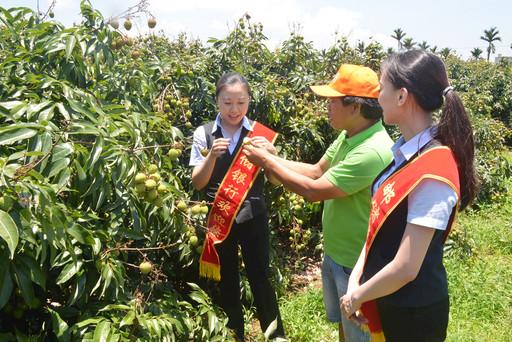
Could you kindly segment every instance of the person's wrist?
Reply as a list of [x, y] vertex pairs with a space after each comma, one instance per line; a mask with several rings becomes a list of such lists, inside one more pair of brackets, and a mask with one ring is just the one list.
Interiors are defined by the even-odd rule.
[[207, 155], [206, 158], [208, 161], [212, 161], [215, 162], [215, 160], [219, 157], [213, 153], [213, 149], [211, 149]]
[[351, 293], [351, 297], [352, 307], [357, 308], [359, 308], [361, 305], [361, 298], [360, 291], [357, 290], [359, 289], [354, 289]]
[[269, 170], [270, 173], [273, 173], [272, 168], [271, 158], [267, 157], [270, 156], [266, 153], [264, 153], [261, 157], [262, 161], [262, 165], [265, 170]]

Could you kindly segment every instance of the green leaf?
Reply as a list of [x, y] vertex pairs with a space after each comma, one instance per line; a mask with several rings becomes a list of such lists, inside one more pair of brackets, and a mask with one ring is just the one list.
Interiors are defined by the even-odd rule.
[[98, 255], [101, 251], [102, 246], [101, 241], [99, 238], [93, 238], [93, 241], [92, 246], [94, 255]]
[[17, 152], [10, 155], [9, 156], [7, 160], [10, 161], [17, 160], [22, 158], [25, 157], [26, 153], [26, 151], [19, 151], [21, 152]]
[[55, 147], [52, 153], [52, 162], [62, 159], [72, 154], [74, 151], [73, 145], [71, 143], [67, 142], [68, 143], [63, 143], [56, 146]]
[[107, 187], [106, 185], [103, 187], [101, 187], [99, 195], [97, 200], [95, 209], [98, 210], [100, 209], [107, 197], [107, 193], [108, 195], [110, 192], [110, 187]]
[[67, 230], [68, 234], [69, 234], [82, 244], [89, 244], [93, 245], [94, 241], [90, 232], [79, 224], [74, 224], [71, 228]]
[[16, 224], [12, 218], [6, 211], [0, 210], [0, 237], [5, 240], [10, 251], [10, 258], [13, 259], [16, 247], [17, 247], [19, 238], [18, 228], [17, 228]]
[[13, 282], [10, 273], [10, 263], [4, 262], [0, 264], [0, 309], [2, 309], [7, 302], [8, 302], [12, 292], [13, 286]]
[[65, 107], [64, 104], [59, 102], [56, 105], [59, 110], [59, 111], [63, 117], [67, 120], [70, 120], [71, 118], [69, 113]]
[[55, 105], [53, 105], [41, 111], [40, 112], [38, 118], [39, 121], [48, 120], [46, 121], [52, 120], [52, 119], [54, 115]]
[[66, 42], [66, 50], [65, 54], [67, 60], [68, 59], [70, 58], [74, 48], [77, 41], [76, 37], [73, 35], [69, 35]]
[[58, 174], [59, 172], [68, 167], [69, 163], [71, 162], [70, 158], [64, 158], [56, 161], [49, 165], [48, 178], [50, 178]]
[[5, 175], [10, 178], [14, 178], [15, 175], [17, 171], [22, 165], [17, 163], [12, 163], [7, 165], [6, 165], [3, 170], [4, 174]]
[[92, 123], [96, 124], [97, 122], [96, 115], [93, 113], [79, 102], [72, 99], [68, 99], [68, 102], [71, 108], [78, 113], [83, 115], [87, 117]]
[[127, 305], [123, 304], [109, 304], [102, 308], [97, 311], [101, 312], [115, 310], [121, 310], [126, 311], [131, 309], [131, 307]]
[[91, 135], [98, 135], [102, 132], [97, 127], [89, 123], [83, 121], [79, 121], [77, 120], [73, 122], [72, 122], [70, 126], [70, 130], [69, 134]]
[[103, 149], [103, 138], [100, 134], [100, 136], [98, 136], [96, 140], [90, 156], [89, 163], [88, 161], [87, 169], [89, 170], [93, 169], [94, 166], [98, 160], [100, 156]]
[[98, 318], [94, 317], [96, 318], [91, 318], [78, 322], [72, 327], [80, 329], [89, 325], [96, 325], [106, 319], [102, 318]]
[[150, 324], [152, 325], [154, 333], [160, 338], [161, 338], [161, 328], [159, 323], [161, 323], [155, 318], [149, 321]]
[[77, 159], [76, 158], [73, 162], [75, 168], [77, 172], [78, 180], [82, 182], [86, 180], [87, 178], [87, 176], [84, 170]]
[[26, 105], [26, 103], [22, 101], [9, 101], [5, 102], [0, 102], [0, 107], [2, 107], [8, 110], [13, 110], [11, 109], [16, 108], [20, 106]]
[[[113, 333], [108, 336], [107, 342], [116, 342], [120, 341], [121, 335], [117, 333]], [[165, 340], [164, 342], [166, 342]], [[123, 340], [124, 342], [124, 339]]]
[[28, 254], [17, 255], [17, 259], [23, 263], [27, 267], [27, 271], [30, 276], [31, 281], [37, 284], [42, 288], [45, 289], [46, 285], [46, 274], [42, 271], [41, 267], [35, 259]]
[[136, 315], [134, 311], [130, 311], [121, 321], [119, 324], [119, 327], [127, 326], [128, 325], [132, 325], [136, 317]]
[[15, 260], [15, 267], [14, 267], [16, 282], [26, 303], [30, 305], [34, 303], [35, 297], [34, 291], [33, 284], [29, 276], [29, 271], [26, 266], [17, 260]]
[[58, 188], [62, 188], [67, 185], [69, 180], [71, 177], [71, 172], [69, 168], [66, 168], [60, 173], [56, 182]]
[[195, 291], [191, 293], [189, 295], [191, 299], [201, 304], [205, 305], [207, 304], [204, 293], [198, 292], [199, 291]]
[[75, 262], [71, 262], [67, 264], [66, 265], [61, 272], [57, 279], [56, 284], [62, 284], [66, 282], [70, 279], [80, 270], [83, 263], [82, 261], [77, 261]]
[[85, 272], [80, 272], [77, 279], [74, 291], [70, 294], [69, 303], [68, 303], [70, 306], [74, 304], [77, 300], [81, 298], [85, 291], [86, 284], [87, 278], [85, 274]]
[[53, 331], [57, 337], [59, 341], [70, 341], [70, 333], [69, 328], [67, 324], [60, 316], [57, 312], [49, 308], [47, 309], [51, 316], [52, 321], [52, 325]]
[[[30, 103], [28, 106], [26, 113], [26, 117], [30, 120], [34, 115], [38, 113], [41, 115], [41, 111], [45, 108], [49, 106], [49, 107], [53, 112], [53, 106], [52, 106], [50, 101], [41, 101], [43, 102], [35, 103]], [[39, 82], [39, 77], [36, 77], [35, 82]], [[44, 120], [46, 119], [42, 119], [40, 120]]]
[[93, 341], [94, 342], [106, 342], [109, 334], [110, 332], [111, 323], [107, 321], [102, 321], [102, 322], [98, 324], [94, 332]]
[[0, 132], [0, 145], [8, 145], [18, 141], [28, 139], [36, 135], [38, 132], [37, 130], [28, 128], [17, 128], [19, 129], [15, 129], [5, 132]]
[[208, 317], [208, 321], [209, 331], [211, 335], [214, 331], [218, 323], [218, 319], [214, 312], [212, 311], [208, 311], [207, 315]]

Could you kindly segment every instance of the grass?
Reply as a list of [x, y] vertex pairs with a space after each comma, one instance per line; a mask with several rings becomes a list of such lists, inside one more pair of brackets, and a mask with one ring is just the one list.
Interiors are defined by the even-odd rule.
[[[512, 329], [512, 220], [512, 198], [501, 204], [461, 214], [455, 228], [459, 237], [451, 254], [445, 258], [445, 265], [448, 271], [451, 308], [447, 341], [454, 342], [486, 341], [499, 342], [512, 341], [508, 330]], [[337, 341], [337, 325], [327, 322], [323, 305], [321, 288], [317, 282], [293, 293], [289, 293], [281, 300], [280, 307], [287, 336], [290, 341]]]
[[509, 330], [512, 326], [512, 223], [510, 219], [512, 212], [512, 200], [508, 199], [505, 203], [462, 215], [456, 228], [466, 232], [475, 252], [469, 257], [463, 258], [456, 256], [446, 258], [445, 263], [448, 273], [451, 298], [451, 317], [447, 341], [511, 341]]
[[302, 292], [297, 294], [296, 296], [292, 295], [282, 300], [280, 307], [287, 337], [290, 341], [299, 342], [316, 341], [320, 342], [337, 341], [338, 337], [338, 325], [327, 320], [323, 304], [322, 293], [321, 287], [315, 286], [310, 286]]

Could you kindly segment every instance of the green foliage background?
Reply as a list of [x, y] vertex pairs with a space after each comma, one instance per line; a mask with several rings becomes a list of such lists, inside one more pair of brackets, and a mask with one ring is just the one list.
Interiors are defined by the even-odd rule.
[[[212, 290], [212, 285], [197, 279], [198, 249], [189, 242], [190, 235], [201, 235], [204, 218], [176, 208], [177, 201], [184, 200], [190, 207], [201, 199], [191, 188], [188, 164], [188, 148], [193, 129], [216, 115], [214, 96], [216, 80], [226, 71], [234, 70], [246, 75], [254, 91], [249, 116], [280, 132], [279, 154], [291, 159], [316, 162], [335, 136], [325, 119], [325, 103], [309, 94], [308, 85], [329, 80], [341, 63], [365, 64], [377, 70], [387, 54], [378, 42], [352, 48], [342, 36], [329, 49], [317, 50], [296, 31], [274, 51], [267, 49], [262, 26], [243, 17], [228, 36], [205, 43], [182, 36], [172, 41], [158, 34], [130, 39], [106, 24], [101, 14], [93, 9], [88, 1], [81, 1], [82, 23], [68, 28], [53, 20], [41, 21], [29, 8], [0, 9], [0, 237], [0, 308], [0, 337], [6, 340], [20, 338], [71, 340], [226, 340], [225, 318], [202, 289]], [[509, 153], [512, 102], [511, 65], [464, 60], [449, 54], [445, 59], [453, 84], [463, 97], [474, 124], [478, 167], [483, 182], [476, 207], [503, 198], [511, 169]], [[321, 244], [320, 203], [308, 203], [280, 188], [267, 188], [273, 231], [272, 272], [279, 292], [285, 291], [290, 274], [303, 266], [304, 256], [319, 257]], [[150, 164], [156, 164], [168, 190], [157, 205], [138, 196], [134, 189], [134, 175], [147, 170]], [[148, 260], [155, 266], [149, 276], [140, 275], [138, 263]], [[178, 161], [167, 157], [168, 149], [186, 147]], [[250, 304], [250, 291], [244, 282], [244, 299]]]

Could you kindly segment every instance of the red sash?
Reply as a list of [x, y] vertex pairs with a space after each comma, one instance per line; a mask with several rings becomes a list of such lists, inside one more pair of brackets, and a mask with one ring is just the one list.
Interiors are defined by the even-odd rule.
[[[372, 205], [370, 214], [369, 225], [365, 247], [365, 263], [374, 240], [386, 220], [393, 211], [423, 179], [435, 179], [443, 182], [447, 184], [455, 191], [460, 199], [459, 176], [456, 162], [450, 149], [444, 146], [440, 146], [428, 150], [418, 156], [397, 172], [392, 175], [378, 188], [372, 199]], [[361, 308], [363, 315], [369, 320], [368, 327], [373, 341], [385, 341], [380, 318], [375, 299], [362, 304]], [[445, 234], [445, 238], [447, 237], [452, 225], [450, 224], [446, 229]]]
[[[230, 167], [217, 191], [214, 201], [207, 220], [207, 231], [202, 253], [200, 259], [199, 275], [219, 281], [220, 279], [220, 261], [215, 245], [224, 241], [228, 236], [234, 221], [247, 195], [260, 171], [260, 167], [253, 165], [242, 152], [241, 146]], [[278, 134], [260, 123], [254, 121], [252, 128], [247, 137], [263, 136], [270, 142], [274, 142]]]

